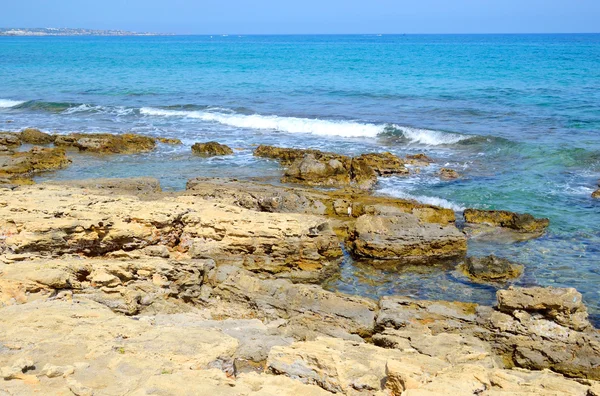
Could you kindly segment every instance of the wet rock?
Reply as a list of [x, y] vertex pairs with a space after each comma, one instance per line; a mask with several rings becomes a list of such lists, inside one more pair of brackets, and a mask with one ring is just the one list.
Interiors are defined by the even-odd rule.
[[435, 162], [435, 161], [426, 155], [422, 153], [418, 153], [420, 154], [408, 155], [406, 156], [406, 160], [408, 164], [421, 167], [425, 167], [430, 165], [430, 164]]
[[515, 264], [505, 259], [491, 255], [486, 257], [474, 257], [472, 256], [467, 258], [462, 268], [467, 275], [474, 280], [482, 282], [505, 282], [519, 277], [523, 272], [523, 266], [521, 265]]
[[591, 327], [588, 318], [587, 310], [582, 300], [582, 296], [575, 288], [562, 288], [544, 287], [522, 288], [512, 287], [506, 290], [499, 290], [497, 294], [498, 300], [498, 309], [502, 312], [511, 312], [519, 310], [528, 312], [532, 314], [537, 313], [561, 325], [566, 326], [575, 330], [584, 330]]
[[343, 155], [316, 150], [283, 148], [261, 145], [254, 152], [255, 156], [277, 159], [286, 168], [282, 182], [287, 183], [299, 183], [313, 186], [336, 187], [354, 187], [364, 190], [369, 190], [376, 184], [377, 175], [364, 158], [353, 158]]
[[600, 199], [600, 189], [597, 190], [592, 193], [592, 198]]
[[529, 214], [521, 214], [507, 211], [491, 210], [465, 209], [464, 213], [465, 221], [472, 224], [483, 224], [491, 226], [507, 228], [518, 232], [542, 234], [549, 225], [549, 219], [545, 218], [535, 218]]
[[64, 149], [34, 147], [29, 152], [17, 152], [9, 156], [0, 156], [0, 178], [23, 178], [40, 172], [56, 170], [63, 168], [72, 162], [67, 158]]
[[181, 145], [182, 143], [182, 141], [180, 139], [176, 138], [172, 138], [158, 137], [157, 139], [156, 137], [156, 141], [164, 144], [175, 145]]
[[318, 158], [313, 154], [308, 154], [294, 162], [286, 169], [281, 182], [287, 182], [318, 186], [335, 187], [341, 187], [353, 185], [360, 189], [367, 190], [372, 188], [375, 184], [377, 179], [374, 170], [367, 165], [364, 161], [340, 156], [340, 158], [328, 158], [324, 156]]
[[22, 142], [25, 143], [39, 145], [44, 145], [49, 144], [54, 142], [55, 137], [49, 134], [43, 132], [37, 129], [32, 128], [28, 128], [20, 132], [19, 136]]
[[443, 259], [459, 257], [466, 254], [466, 237], [455, 227], [451, 225], [444, 227], [437, 224], [425, 223], [420, 223], [416, 216], [404, 213], [400, 213], [394, 216], [380, 216], [364, 215], [358, 218], [353, 228], [350, 232], [348, 247], [354, 256], [360, 257], [389, 260], [426, 261], [436, 259]]
[[80, 151], [103, 154], [130, 154], [148, 152], [155, 148], [156, 142], [154, 138], [130, 133], [117, 135], [105, 133], [95, 134], [88, 134], [77, 133], [68, 135], [59, 135], [55, 137], [55, 145], [59, 146], [76, 148]]
[[18, 134], [17, 133], [7, 132], [0, 132], [0, 146], [3, 146], [7, 148], [13, 148], [17, 147], [21, 145], [21, 141]]
[[197, 178], [188, 180], [186, 193], [208, 200], [243, 207], [251, 210], [268, 212], [299, 213], [328, 216], [333, 218], [352, 219], [365, 214], [377, 215], [395, 213], [411, 213], [418, 217], [421, 222], [447, 224], [455, 222], [455, 216], [452, 210], [419, 203], [415, 201], [383, 196], [374, 196], [358, 190], [319, 191], [294, 187], [287, 187], [256, 183], [223, 178]]
[[197, 155], [208, 157], [213, 156], [217, 156], [232, 155], [233, 151], [229, 146], [212, 141], [205, 143], [195, 143], [192, 147], [192, 152]]
[[381, 153], [371, 153], [363, 154], [357, 158], [362, 160], [376, 172], [378, 176], [404, 175], [408, 175], [409, 171], [402, 159], [389, 152], [385, 152]]
[[440, 178], [447, 180], [450, 180], [459, 178], [460, 176], [457, 171], [447, 168], [441, 168], [439, 172]]

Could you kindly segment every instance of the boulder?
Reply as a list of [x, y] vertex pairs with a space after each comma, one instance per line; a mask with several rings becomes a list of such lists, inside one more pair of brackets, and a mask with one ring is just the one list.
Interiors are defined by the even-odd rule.
[[464, 256], [467, 248], [466, 237], [455, 227], [451, 225], [445, 226], [429, 223], [420, 223], [416, 216], [404, 213], [400, 213], [393, 216], [381, 216], [363, 215], [357, 219], [354, 228], [350, 231], [348, 247], [354, 256], [368, 258], [388, 260], [411, 261], [425, 261], [454, 258]]
[[515, 264], [505, 259], [491, 255], [486, 257], [468, 257], [462, 267], [463, 271], [473, 280], [481, 282], [505, 282], [519, 277], [523, 272], [523, 265]]
[[592, 198], [600, 199], [600, 189], [598, 189], [592, 193]]
[[351, 185], [363, 190], [369, 190], [375, 185], [377, 178], [375, 171], [367, 165], [364, 161], [347, 157], [340, 156], [340, 158], [328, 158], [324, 156], [318, 158], [313, 154], [306, 154], [305, 156], [292, 163], [285, 171], [282, 182], [287, 182], [318, 186], [333, 187], [342, 187]]
[[402, 159], [389, 152], [384, 152], [382, 153], [371, 153], [363, 154], [357, 158], [362, 160], [376, 172], [378, 176], [409, 175], [409, 171]]
[[0, 178], [28, 177], [34, 174], [42, 172], [60, 169], [65, 167], [72, 162], [67, 158], [64, 150], [57, 148], [47, 148], [33, 147], [29, 152], [17, 152], [7, 156], [0, 156]]
[[497, 292], [498, 304], [498, 309], [502, 312], [512, 312], [517, 310], [540, 314], [545, 317], [561, 325], [577, 330], [584, 330], [590, 328], [591, 324], [589, 323], [587, 310], [582, 300], [582, 296], [575, 288], [562, 288], [544, 287], [522, 288], [512, 287], [506, 290], [500, 290]]
[[420, 153], [412, 155], [407, 155], [406, 158], [406, 162], [411, 165], [423, 167], [429, 166], [430, 164], [435, 162], [435, 161], [423, 153]]
[[522, 214], [507, 211], [493, 210], [466, 209], [464, 212], [465, 222], [473, 224], [482, 224], [497, 227], [507, 228], [518, 232], [540, 234], [544, 232], [549, 225], [549, 219], [545, 218], [535, 218], [531, 215], [526, 213]]
[[212, 141], [205, 143], [195, 143], [192, 147], [192, 152], [198, 155], [207, 157], [214, 156], [232, 155], [233, 151], [229, 146]]
[[54, 142], [55, 137], [49, 134], [40, 131], [40, 130], [32, 128], [28, 128], [20, 132], [19, 136], [21, 141], [24, 143], [39, 145], [44, 145], [49, 144]]
[[57, 135], [54, 142], [56, 146], [68, 147], [72, 147], [85, 152], [104, 154], [130, 154], [147, 152], [153, 150], [156, 144], [156, 139], [149, 137], [130, 133], [124, 134], [110, 134], [106, 133], [90, 134], [75, 133], [68, 135]]
[[449, 168], [441, 168], [439, 172], [439, 174], [441, 179], [450, 180], [459, 178], [460, 176], [457, 171], [454, 170]]

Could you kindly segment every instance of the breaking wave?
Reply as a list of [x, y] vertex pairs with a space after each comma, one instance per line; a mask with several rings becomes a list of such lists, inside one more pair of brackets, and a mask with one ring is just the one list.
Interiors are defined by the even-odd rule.
[[20, 101], [4, 99], [0, 99], [0, 108], [9, 108], [17, 106], [22, 104], [26, 102], [22, 101]]

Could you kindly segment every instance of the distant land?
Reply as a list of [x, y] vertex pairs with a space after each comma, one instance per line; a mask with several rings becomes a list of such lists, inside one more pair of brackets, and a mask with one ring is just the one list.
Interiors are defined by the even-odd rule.
[[172, 34], [141, 32], [134, 32], [122, 30], [101, 30], [77, 28], [0, 28], [0, 36], [147, 36], [170, 35]]

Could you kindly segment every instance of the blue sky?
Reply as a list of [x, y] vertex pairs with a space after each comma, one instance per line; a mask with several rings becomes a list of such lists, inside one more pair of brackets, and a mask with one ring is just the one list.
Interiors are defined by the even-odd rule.
[[529, 33], [600, 32], [600, 0], [352, 0], [172, 0], [0, 0], [0, 27], [79, 27], [103, 29], [119, 29], [187, 34], [263, 34], [348, 33]]

